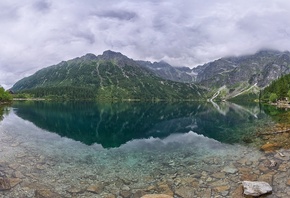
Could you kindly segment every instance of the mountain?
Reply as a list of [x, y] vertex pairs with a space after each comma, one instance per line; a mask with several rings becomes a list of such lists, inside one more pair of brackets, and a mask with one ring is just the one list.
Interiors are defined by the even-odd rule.
[[97, 56], [90, 54], [54, 65], [40, 70], [34, 74], [17, 82], [11, 89], [14, 93], [27, 93], [37, 97], [48, 97], [66, 99], [94, 99], [92, 98], [116, 100], [127, 99], [139, 99], [150, 100], [161, 99], [165, 100], [184, 99], [194, 100], [203, 98], [204, 90], [199, 88], [195, 85], [176, 82], [165, 80], [157, 76], [148, 69], [141, 66], [139, 62], [129, 58], [120, 53], [111, 51], [106, 51], [101, 55]]
[[[39, 97], [62, 95], [61, 98], [85, 98], [136, 99], [145, 98], [146, 100], [155, 98], [164, 99], [198, 99], [206, 95], [213, 100], [235, 99], [236, 100], [249, 100], [258, 99], [260, 91], [282, 75], [290, 73], [290, 53], [270, 50], [263, 50], [251, 55], [235, 57], [227, 57], [216, 60], [194, 68], [184, 67], [174, 67], [164, 61], [158, 62], [140, 61], [136, 61], [125, 56], [123, 54], [111, 51], [105, 51], [102, 55], [96, 56], [92, 54], [88, 54], [82, 57], [62, 62], [56, 65], [40, 70], [30, 77], [22, 79], [13, 86], [12, 91], [17, 92], [24, 91]], [[201, 87], [211, 91], [206, 93]], [[195, 84], [199, 84], [198, 88]]]
[[207, 97], [211, 97], [215, 99], [230, 99], [234, 98], [238, 100], [248, 100], [257, 99], [259, 94], [260, 90], [269, 85], [272, 81], [277, 79], [283, 75], [290, 73], [290, 52], [282, 52], [270, 50], [263, 50], [251, 55], [235, 57], [228, 57], [219, 59], [191, 69], [187, 67], [174, 67], [164, 62], [155, 63], [145, 62], [141, 62], [142, 66], [149, 68], [152, 71], [158, 76], [167, 79], [180, 82], [193, 82], [212, 90], [211, 94]]
[[276, 79], [285, 73], [290, 73], [290, 52], [284, 52], [272, 51], [268, 50], [266, 51], [261, 51], [253, 55], [237, 57], [222, 58], [207, 64], [203, 65], [203, 70], [197, 74], [197, 82], [206, 86], [211, 87], [217, 86], [218, 87], [225, 85], [233, 86], [237, 83], [244, 82], [248, 82], [249, 84], [253, 84], [257, 83], [258, 87], [264, 87], [268, 85], [271, 81]]
[[220, 91], [220, 97], [226, 99], [239, 97], [237, 98], [241, 99], [242, 95], [253, 95], [250, 97], [258, 98], [259, 91], [271, 83], [272, 81], [277, 79], [283, 75], [290, 73], [290, 53], [286, 51], [286, 52], [273, 51], [269, 50], [265, 50], [256, 53], [256, 54], [244, 56], [223, 58], [217, 60], [201, 66], [201, 69], [197, 76], [197, 83], [206, 87], [216, 90]]
[[138, 62], [141, 66], [150, 70], [158, 76], [165, 79], [173, 81], [187, 83], [191, 83], [196, 82], [196, 79], [197, 73], [196, 73], [191, 69], [187, 67], [174, 67], [167, 63], [163, 61], [157, 62], [152, 63], [148, 61], [138, 61]]

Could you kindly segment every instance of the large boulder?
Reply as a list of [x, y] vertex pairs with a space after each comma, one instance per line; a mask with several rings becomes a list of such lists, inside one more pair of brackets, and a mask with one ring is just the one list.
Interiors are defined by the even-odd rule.
[[272, 192], [272, 188], [267, 182], [253, 181], [243, 181], [242, 184], [244, 189], [244, 193], [245, 195], [254, 196], [258, 196]]

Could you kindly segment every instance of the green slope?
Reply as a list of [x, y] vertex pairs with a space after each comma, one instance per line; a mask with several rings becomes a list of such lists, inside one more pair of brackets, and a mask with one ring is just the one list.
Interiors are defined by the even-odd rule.
[[278, 79], [274, 81], [262, 91], [261, 92], [261, 100], [264, 101], [269, 101], [273, 102], [277, 100], [283, 100], [286, 98], [290, 98], [290, 74], [287, 74]]
[[177, 99], [196, 100], [202, 99], [205, 91], [192, 84], [185, 84], [162, 79], [158, 77], [149, 71], [143, 68], [135, 61], [119, 53], [107, 51], [102, 54], [104, 55], [96, 56], [92, 54], [88, 54], [80, 58], [62, 62], [56, 65], [40, 70], [34, 74], [19, 81], [12, 87], [11, 91], [18, 93], [27, 93], [37, 97], [45, 97], [67, 99], [108, 99], [112, 100], [133, 99], [150, 100], [154, 99], [171, 100]]

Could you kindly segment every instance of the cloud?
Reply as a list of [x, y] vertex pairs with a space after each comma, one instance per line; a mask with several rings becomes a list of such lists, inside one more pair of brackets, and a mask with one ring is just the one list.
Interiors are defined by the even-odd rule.
[[110, 0], [106, 1], [94, 0], [79, 1], [75, 0], [62, 0], [58, 1], [46, 0], [29, 0], [25, 1], [3, 0], [0, 4], [0, 24], [1, 28], [0, 35], [1, 42], [0, 55], [0, 84], [7, 88], [11, 86], [18, 80], [42, 68], [65, 60], [84, 55], [89, 52], [99, 54], [108, 49], [119, 51], [128, 56], [135, 59], [152, 60], [164, 60], [174, 65], [186, 65], [192, 67], [224, 56], [250, 54], [262, 48], [270, 48], [280, 50], [290, 50], [290, 11], [290, 2], [283, 0], [238, 0], [234, 1], [228, 0], [217, 1], [213, 0], [200, 1], [196, 0], [162, 1], [145, 0], [139, 3], [133, 0]]
[[123, 10], [107, 10], [109, 11], [104, 11], [100, 13], [95, 14], [100, 17], [109, 18], [120, 20], [131, 20], [137, 17], [137, 14], [136, 13]]
[[49, 11], [51, 7], [51, 3], [49, 1], [45, 0], [38, 0], [40, 1], [36, 1], [33, 5], [34, 6], [36, 11], [41, 12], [45, 12]]

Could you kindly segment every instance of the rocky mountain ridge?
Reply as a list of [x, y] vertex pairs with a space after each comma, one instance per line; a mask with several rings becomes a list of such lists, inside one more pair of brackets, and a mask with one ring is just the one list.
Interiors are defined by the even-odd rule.
[[[163, 61], [158, 62], [140, 61], [136, 61], [127, 57], [120, 53], [108, 50], [101, 55], [87, 54], [82, 57], [67, 61], [64, 61], [59, 64], [43, 69], [37, 72], [31, 77], [22, 79], [13, 86], [12, 91], [18, 91], [32, 89], [43, 87], [62, 86], [84, 87], [94, 89], [93, 92], [98, 90], [98, 94], [115, 97], [131, 97], [137, 93], [138, 97], [142, 97], [144, 88], [152, 98], [157, 93], [159, 99], [165, 91], [156, 87], [166, 86], [166, 92], [176, 86], [174, 92], [183, 92], [182, 97], [185, 97], [188, 90], [190, 94], [204, 95], [197, 90], [196, 84], [207, 89], [209, 92], [207, 96], [210, 99], [221, 99], [240, 98], [246, 95], [250, 96], [250, 99], [258, 97], [260, 90], [269, 85], [272, 81], [277, 79], [283, 75], [290, 73], [290, 53], [270, 50], [263, 50], [251, 55], [236, 57], [228, 57], [219, 59], [194, 68], [184, 67], [174, 67]], [[162, 97], [167, 97], [168, 94], [172, 96], [169, 92]], [[187, 87], [183, 91], [181, 87]], [[189, 89], [196, 89], [195, 91]]]
[[142, 65], [147, 67], [157, 75], [163, 78], [181, 82], [191, 82], [206, 87], [212, 91], [212, 95], [218, 92], [221, 99], [227, 99], [232, 98], [246, 94], [251, 94], [256, 95], [253, 97], [258, 97], [259, 91], [270, 84], [272, 81], [277, 79], [283, 75], [290, 73], [290, 53], [287, 51], [283, 52], [271, 50], [263, 50], [254, 54], [236, 57], [232, 57], [222, 58], [191, 69], [186, 67], [178, 68], [179, 67], [174, 67], [166, 63], [147, 63]]
[[156, 100], [156, 99], [169, 100], [179, 99], [194, 100], [203, 98], [204, 91], [195, 85], [165, 80], [155, 75], [148, 69], [141, 67], [139, 63], [118, 52], [109, 51], [105, 51], [102, 55], [96, 56], [92, 54], [87, 54], [84, 56], [67, 61], [62, 61], [61, 63], [39, 70], [34, 74], [19, 81], [13, 86], [11, 90], [16, 93], [23, 92], [39, 97], [56, 96], [65, 99], [75, 99], [94, 98], [110, 100], [137, 99]]

